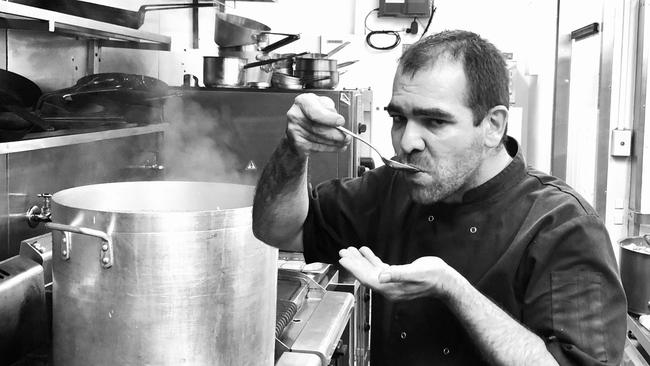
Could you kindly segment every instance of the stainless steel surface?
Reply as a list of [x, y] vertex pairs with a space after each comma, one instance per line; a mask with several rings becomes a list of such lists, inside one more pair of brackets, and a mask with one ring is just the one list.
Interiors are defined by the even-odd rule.
[[644, 180], [644, 170], [650, 160], [650, 156], [646, 156], [644, 147], [650, 142], [647, 135], [650, 131], [646, 126], [646, 122], [650, 116], [646, 113], [648, 90], [648, 66], [650, 50], [648, 43], [650, 39], [650, 9], [644, 0], [639, 2], [638, 18], [637, 45], [634, 93], [634, 107], [632, 143], [632, 150], [630, 176], [629, 209], [633, 214], [633, 220], [628, 220], [628, 235], [638, 235], [640, 231], [640, 225], [650, 225], [650, 217], [642, 216], [637, 220], [637, 215], [648, 215], [646, 204], [648, 201], [643, 199], [643, 192], [648, 190], [647, 186], [650, 182]]
[[7, 155], [0, 154], [0, 260], [10, 257], [9, 232], [9, 210], [7, 190]]
[[282, 89], [302, 89], [303, 87], [301, 78], [285, 73], [273, 72], [271, 79], [271, 86]]
[[[42, 225], [36, 228], [30, 228], [24, 215], [30, 207], [43, 205], [43, 199], [37, 196], [42, 193], [51, 193], [79, 185], [108, 182], [161, 179], [159, 171], [129, 169], [129, 166], [141, 164], [152, 152], [159, 151], [162, 140], [162, 126], [146, 126], [148, 127], [53, 137], [5, 144], [1, 144], [9, 153], [1, 155], [0, 166], [4, 167], [0, 175], [6, 174], [6, 180], [0, 181], [0, 186], [5, 185], [0, 202], [0, 206], [7, 204], [5, 214], [0, 218], [8, 224], [1, 233], [7, 240], [0, 243], [7, 246], [6, 255], [2, 259], [18, 254], [20, 241], [45, 233], [47, 229]], [[2, 165], [3, 160], [8, 163]]]
[[62, 232], [61, 258], [67, 261], [71, 258], [72, 238], [72, 233], [88, 236], [99, 239], [99, 262], [102, 267], [106, 269], [111, 268], [113, 264], [113, 246], [111, 236], [100, 230], [70, 225], [61, 224], [52, 222], [49, 222], [44, 225], [49, 229]]
[[329, 58], [350, 44], [350, 43], [351, 42], [347, 41], [336, 47], [330, 51], [325, 55], [325, 58]]
[[380, 157], [385, 164], [392, 169], [404, 171], [411, 173], [421, 172], [421, 170], [411, 165], [406, 164], [390, 159], [384, 157], [377, 148], [376, 148], [366, 140], [360, 136], [340, 126], [335, 127], [340, 131], [362, 142], [374, 150]]
[[350, 320], [349, 326], [344, 333], [343, 338], [347, 343], [349, 355], [348, 362], [336, 366], [368, 365], [370, 360], [370, 333], [371, 323], [370, 319], [371, 303], [371, 290], [362, 284], [347, 271], [340, 269], [338, 279], [328, 284], [327, 290], [345, 292], [352, 294], [355, 299], [355, 308]]
[[251, 19], [231, 14], [216, 12], [215, 21], [215, 31], [214, 38], [216, 43], [221, 47], [229, 47], [255, 44], [260, 41], [259, 37], [262, 32], [269, 32], [271, 28], [261, 23]]
[[41, 235], [21, 241], [20, 246], [19, 255], [32, 260], [43, 267], [44, 283], [47, 288], [51, 286], [52, 280], [52, 237], [50, 233]]
[[295, 76], [299, 77], [305, 89], [334, 89], [338, 85], [339, 81], [339, 71], [311, 71], [295, 70], [294, 73]]
[[205, 56], [203, 66], [203, 81], [205, 86], [216, 87], [224, 86], [239, 87], [245, 84], [244, 72], [243, 68], [247, 61], [245, 58], [239, 57]]
[[314, 354], [297, 353], [289, 352], [285, 352], [275, 364], [275, 366], [322, 366], [321, 358]]
[[11, 364], [24, 354], [44, 344], [47, 338], [45, 290], [43, 272], [43, 267], [30, 259], [22, 256], [15, 256], [0, 263], [0, 364], [5, 365]]
[[[210, 138], [217, 151], [211, 155], [206, 154], [206, 164], [215, 165], [215, 161], [227, 161], [233, 166], [241, 170], [252, 161], [258, 169], [241, 178], [249, 179], [254, 184], [283, 136], [286, 128], [286, 113], [300, 91], [262, 89], [264, 90], [242, 89], [186, 89], [183, 98], [183, 107], [181, 111], [165, 111], [171, 120], [193, 122], [193, 116], [200, 116], [200, 120], [194, 117], [194, 123], [203, 127], [206, 121], [210, 121], [210, 128], [202, 127], [202, 138]], [[354, 142], [349, 150], [338, 153], [322, 153], [310, 155], [309, 170], [311, 183], [315, 185], [327, 179], [338, 177], [351, 177], [356, 175], [359, 158], [353, 154], [358, 143]], [[359, 100], [371, 92], [367, 90], [347, 90], [343, 91], [315, 90], [316, 94], [329, 97], [334, 101], [335, 108], [346, 120], [347, 126], [355, 131], [359, 123], [369, 123], [363, 120], [364, 113], [359, 108], [367, 108]], [[163, 156], [167, 176], [176, 179], [185, 179], [194, 178], [195, 171], [187, 171], [185, 161], [174, 161], [168, 156]], [[209, 180], [220, 179], [227, 174], [218, 172], [216, 168]]]
[[164, 123], [144, 126], [94, 132], [64, 135], [51, 137], [0, 143], [0, 154], [7, 154], [45, 149], [87, 143], [103, 141], [133, 136], [143, 135], [165, 131], [170, 124]]
[[[348, 322], [354, 303], [354, 297], [349, 293], [327, 291], [318, 302], [308, 301], [303, 306], [304, 312], [299, 312], [295, 318], [303, 322], [308, 322], [308, 326], [304, 327], [291, 346], [291, 352], [317, 354], [321, 359], [322, 365], [328, 365], [331, 359], [340, 338]], [[312, 310], [308, 315], [308, 310]]]
[[[152, 48], [169, 51], [171, 42], [170, 37], [120, 26], [38, 8], [0, 0], [0, 14], [7, 20], [8, 28], [30, 29], [56, 33], [68, 36], [105, 40], [113, 42], [117, 40], [124, 46], [135, 48]], [[18, 22], [16, 18], [20, 20], [30, 20], [30, 23]]]
[[619, 31], [612, 29], [617, 22], [617, 15], [624, 7], [613, 2], [604, 1], [603, 7], [601, 29], [601, 50], [599, 87], [598, 90], [598, 117], [597, 154], [596, 159], [595, 190], [594, 195], [595, 203], [594, 207], [601, 217], [606, 217], [607, 199], [607, 184], [609, 164], [609, 147], [611, 118], [610, 113], [612, 106], [612, 88], [613, 58], [615, 38]]
[[[600, 24], [601, 32], [593, 37], [600, 37], [600, 49], [597, 104], [598, 108], [595, 123], [597, 122], [595, 166], [593, 200], [593, 206], [602, 218], [606, 215], [606, 201], [607, 177], [609, 155], [609, 151], [612, 65], [615, 30], [615, 20], [616, 6], [614, 2], [598, 1], [594, 3], [586, 1], [581, 3], [600, 10], [598, 19], [592, 19], [583, 15], [580, 7], [574, 1], [558, 0], [558, 26], [554, 106], [554, 110], [551, 173], [563, 179], [568, 180], [567, 174], [568, 158], [571, 152], [569, 148], [570, 144], [575, 145], [577, 141], [570, 141], [569, 137], [571, 89], [571, 68], [573, 48], [576, 43], [571, 37], [571, 32], [577, 28], [576, 21], [584, 22], [588, 19]], [[574, 95], [572, 100], [579, 100], [582, 96]], [[573, 108], [585, 107], [581, 105]]]
[[[109, 233], [114, 245], [114, 265], [105, 270], [97, 260], [99, 241], [84, 235], [71, 234], [71, 257], [66, 261], [54, 254], [53, 272], [53, 348], [55, 365], [243, 365], [271, 365], [273, 361], [277, 250], [254, 239], [251, 228], [251, 208], [254, 186], [192, 182], [127, 182], [76, 187], [56, 193], [53, 198], [53, 218], [62, 223], [91, 228]], [[53, 234], [53, 253], [60, 252], [63, 235], [55, 230]]]
[[650, 331], [641, 325], [639, 321], [634, 317], [627, 315], [627, 325], [628, 331], [630, 331], [646, 351], [650, 351]]
[[[620, 274], [622, 283], [624, 287], [627, 299], [628, 310], [638, 314], [650, 314], [650, 273], [650, 236], [629, 237], [619, 241], [620, 253]], [[634, 250], [637, 248], [642, 248], [639, 250]]]

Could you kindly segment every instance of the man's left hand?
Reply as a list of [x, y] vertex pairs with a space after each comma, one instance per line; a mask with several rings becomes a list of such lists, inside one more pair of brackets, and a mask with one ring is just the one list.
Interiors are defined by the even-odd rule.
[[435, 296], [443, 299], [451, 295], [454, 280], [460, 275], [440, 258], [432, 256], [418, 258], [410, 264], [402, 265], [389, 265], [383, 262], [367, 247], [358, 248], [350, 247], [339, 251], [341, 258], [338, 262], [361, 282], [391, 300], [408, 300], [428, 296]]

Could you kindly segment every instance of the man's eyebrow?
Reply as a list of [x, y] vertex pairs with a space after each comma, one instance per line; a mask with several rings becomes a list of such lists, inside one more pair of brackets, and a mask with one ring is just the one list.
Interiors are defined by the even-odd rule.
[[455, 117], [451, 114], [448, 112], [438, 108], [415, 108], [413, 111], [413, 115], [418, 116], [422, 116], [441, 119], [454, 121]]
[[[414, 116], [421, 116], [447, 120], [452, 121], [456, 120], [454, 116], [446, 111], [438, 108], [416, 108], [412, 111]], [[383, 109], [389, 113], [403, 113], [402, 109], [398, 106], [390, 104]]]

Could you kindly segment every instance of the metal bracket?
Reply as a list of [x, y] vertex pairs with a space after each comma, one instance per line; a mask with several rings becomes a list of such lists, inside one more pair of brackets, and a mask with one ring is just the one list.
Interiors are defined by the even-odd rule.
[[65, 231], [61, 233], [63, 234], [63, 236], [62, 240], [61, 253], [60, 253], [63, 260], [69, 260], [71, 255], [71, 235], [69, 232]]

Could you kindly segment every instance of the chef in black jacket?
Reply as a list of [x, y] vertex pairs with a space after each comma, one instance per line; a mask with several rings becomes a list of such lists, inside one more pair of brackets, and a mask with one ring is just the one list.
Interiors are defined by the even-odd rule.
[[305, 260], [340, 264], [373, 290], [371, 365], [618, 365], [622, 357], [626, 328], [626, 303], [609, 237], [596, 212], [577, 192], [559, 179], [528, 167], [516, 141], [506, 135], [509, 99], [507, 70], [499, 50], [475, 33], [449, 30], [423, 39], [410, 47], [401, 58], [394, 79], [392, 98], [386, 109], [393, 121], [391, 136], [397, 159], [421, 169], [419, 173], [396, 171], [382, 165], [358, 178], [327, 181], [314, 189], [308, 184], [307, 165], [310, 153], [341, 150], [351, 139], [334, 128], [345, 123], [344, 118], [336, 113], [331, 100], [311, 94], [299, 95], [289, 111], [286, 135], [265, 168], [257, 188], [253, 211], [253, 231], [262, 241], [285, 250], [304, 251]]

